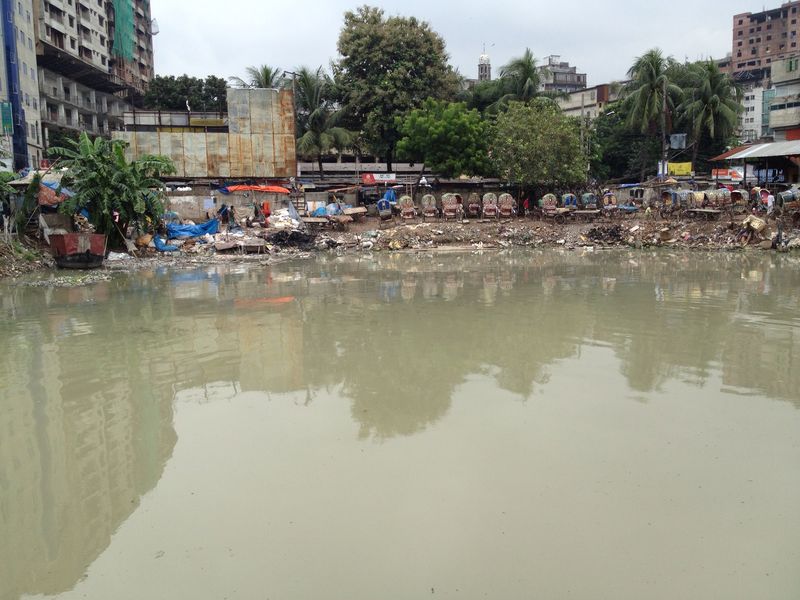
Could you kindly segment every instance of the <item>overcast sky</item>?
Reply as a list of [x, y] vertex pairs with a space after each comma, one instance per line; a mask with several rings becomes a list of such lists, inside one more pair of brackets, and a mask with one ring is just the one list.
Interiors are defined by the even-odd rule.
[[[576, 1], [538, 0], [499, 0], [449, 2], [410, 0], [374, 2], [388, 13], [425, 19], [445, 40], [451, 62], [466, 77], [477, 77], [477, 61], [485, 41], [494, 71], [529, 46], [538, 58], [556, 54], [588, 74], [589, 86], [623, 78], [634, 58], [655, 45], [679, 60], [722, 56], [731, 51], [733, 14], [763, 10], [764, 5], [744, 0], [674, 0], [660, 3], [637, 0]], [[212, 5], [196, 0], [153, 0], [150, 5], [161, 30], [154, 40], [156, 73], [163, 75], [242, 75], [247, 65], [268, 64], [290, 70], [299, 66], [327, 66], [337, 56], [336, 42], [343, 20], [343, 13], [365, 3], [340, 0], [225, 0]], [[775, 0], [768, 8], [778, 7], [782, 0]]]

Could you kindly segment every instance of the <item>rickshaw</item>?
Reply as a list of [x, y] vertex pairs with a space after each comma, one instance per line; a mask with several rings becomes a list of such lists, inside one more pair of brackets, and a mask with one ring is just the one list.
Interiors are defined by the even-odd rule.
[[741, 214], [747, 212], [748, 198], [748, 194], [746, 190], [737, 189], [731, 192], [731, 212], [734, 214]]
[[581, 202], [582, 208], [585, 210], [596, 210], [598, 207], [598, 201], [597, 196], [593, 193], [585, 193], [582, 195]]
[[497, 218], [499, 213], [497, 204], [498, 200], [497, 196], [494, 192], [490, 192], [483, 195], [482, 216], [484, 219], [488, 217]]
[[436, 198], [431, 194], [427, 194], [422, 197], [421, 202], [421, 212], [423, 221], [428, 217], [437, 217], [439, 212], [436, 203]]
[[679, 191], [668, 189], [661, 192], [661, 201], [659, 207], [659, 214], [662, 219], [666, 220], [670, 219], [673, 215], [679, 214], [681, 210], [681, 205], [679, 197]]
[[417, 215], [417, 211], [412, 198], [409, 196], [402, 196], [398, 201], [398, 206], [400, 213], [401, 219], [406, 220], [414, 219]]
[[576, 195], [571, 193], [566, 194], [562, 195], [562, 207], [563, 207], [569, 210], [577, 210], [578, 206], [578, 199]]
[[388, 221], [393, 220], [393, 215], [391, 203], [388, 199], [384, 197], [379, 200], [376, 205], [376, 208], [378, 212], [379, 220], [379, 228], [383, 226], [384, 221]]
[[543, 196], [540, 202], [541, 210], [540, 215], [542, 219], [551, 218], [553, 219], [555, 223], [562, 224], [566, 222], [566, 219], [569, 213], [569, 209], [563, 208], [558, 206], [558, 200], [555, 194], [550, 193]]
[[482, 206], [480, 196], [478, 193], [472, 192], [468, 197], [466, 205], [466, 216], [469, 217], [479, 218], [482, 210]]
[[499, 217], [504, 218], [510, 218], [516, 216], [517, 212], [517, 203], [511, 194], [505, 193], [500, 195], [498, 202], [498, 209]]
[[461, 219], [463, 215], [462, 205], [458, 201], [458, 197], [454, 194], [447, 193], [442, 196], [442, 214], [441, 212], [442, 219], [446, 221], [449, 217], [455, 220]]
[[602, 209], [605, 214], [612, 220], [618, 212], [617, 199], [616, 195], [611, 192], [604, 192], [602, 200]]

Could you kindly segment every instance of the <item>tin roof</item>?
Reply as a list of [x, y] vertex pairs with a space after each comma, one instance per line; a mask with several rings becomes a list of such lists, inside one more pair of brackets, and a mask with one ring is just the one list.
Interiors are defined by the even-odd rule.
[[714, 158], [715, 161], [723, 160], [730, 161], [748, 159], [777, 157], [794, 156], [800, 156], [800, 141], [785, 141], [751, 145], [737, 148], [733, 150]]

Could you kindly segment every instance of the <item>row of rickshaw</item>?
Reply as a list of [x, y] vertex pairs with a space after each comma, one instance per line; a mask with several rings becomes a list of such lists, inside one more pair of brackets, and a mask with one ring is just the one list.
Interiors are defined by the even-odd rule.
[[403, 220], [412, 220], [420, 217], [424, 220], [438, 218], [445, 220], [462, 220], [466, 218], [512, 218], [518, 214], [518, 207], [516, 199], [509, 193], [498, 194], [490, 192], [481, 196], [476, 193], [470, 194], [465, 201], [460, 194], [446, 193], [441, 196], [440, 203], [433, 194], [426, 194], [421, 199], [419, 208], [414, 202], [411, 196], [401, 196], [394, 207], [385, 198], [377, 202], [377, 209], [381, 220], [393, 219], [395, 213]]
[[[631, 193], [625, 200], [619, 200], [615, 191], [605, 191], [599, 194], [588, 192], [582, 194], [566, 193], [559, 196], [550, 192], [534, 203], [524, 202], [523, 215], [562, 224], [570, 220], [594, 221], [599, 218], [615, 219], [635, 215], [645, 209], [649, 215], [656, 212], [664, 219], [680, 217], [713, 220], [724, 214], [732, 215], [746, 213], [752, 206], [761, 206], [761, 188], [754, 188], [750, 191], [722, 188], [702, 191], [668, 189], [647, 198]], [[393, 207], [385, 198], [378, 202], [377, 209], [382, 220], [391, 219], [396, 213], [402, 220], [423, 219], [461, 220], [468, 218], [494, 219], [516, 217], [519, 212], [518, 202], [511, 194], [490, 192], [482, 195], [471, 193], [464, 199], [460, 193], [444, 193], [439, 202], [433, 194], [424, 194], [418, 207], [411, 196], [401, 196]], [[791, 189], [776, 195], [776, 208], [800, 215], [800, 189]]]

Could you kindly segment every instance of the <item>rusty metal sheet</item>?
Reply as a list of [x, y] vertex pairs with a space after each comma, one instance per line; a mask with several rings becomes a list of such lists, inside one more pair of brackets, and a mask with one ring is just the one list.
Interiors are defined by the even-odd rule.
[[229, 132], [233, 134], [248, 134], [251, 132], [250, 119], [250, 90], [246, 89], [241, 89], [229, 88], [227, 92]]
[[252, 147], [252, 152], [254, 175], [256, 177], [274, 177], [275, 167], [274, 158], [273, 139], [273, 135], [265, 135], [251, 135]]
[[251, 94], [249, 99], [250, 107], [250, 121], [251, 133], [254, 135], [272, 134], [274, 128], [273, 123], [273, 109], [274, 101], [277, 97], [277, 93], [273, 90], [251, 90]]
[[175, 176], [181, 177], [185, 177], [185, 160], [183, 140], [182, 134], [178, 133], [163, 133], [159, 133], [160, 153], [170, 158], [174, 163], [176, 170]]
[[229, 134], [229, 149], [231, 177], [250, 177], [254, 176], [253, 170], [252, 147], [251, 135]]
[[284, 135], [275, 135], [274, 147], [275, 149], [275, 177], [291, 177], [296, 175], [295, 140], [294, 135]]
[[295, 131], [295, 112], [294, 95], [291, 89], [281, 90], [278, 97], [278, 102], [274, 104], [275, 109], [273, 110], [274, 132], [289, 135], [294, 135]]
[[125, 157], [129, 162], [136, 159], [137, 155], [136, 142], [135, 134], [132, 132], [112, 132], [112, 139], [117, 140], [123, 140], [126, 144], [125, 153]]
[[207, 177], [208, 173], [207, 153], [206, 144], [206, 133], [185, 133], [183, 136], [183, 141], [185, 161], [185, 177]]
[[222, 133], [206, 133], [207, 147], [208, 171], [208, 177], [231, 177], [229, 154], [228, 134]]
[[160, 150], [158, 134], [155, 132], [135, 132], [137, 155], [140, 157], [144, 155], [157, 155], [161, 153]]

